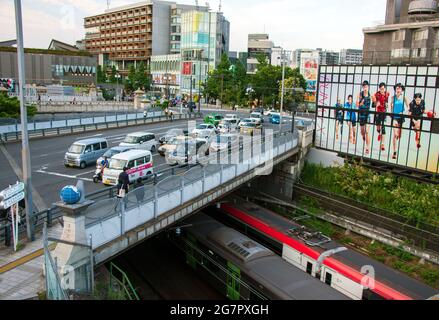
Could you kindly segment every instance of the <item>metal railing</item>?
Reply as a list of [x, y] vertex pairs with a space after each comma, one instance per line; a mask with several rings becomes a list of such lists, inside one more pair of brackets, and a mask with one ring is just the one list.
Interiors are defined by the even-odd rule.
[[[169, 181], [169, 179], [177, 175], [182, 175], [181, 177], [191, 183], [195, 182], [192, 175], [196, 170], [201, 168], [200, 165], [190, 165], [187, 167], [172, 167], [156, 172], [145, 181], [145, 187], [153, 188], [158, 185], [158, 189], [164, 180]], [[58, 207], [52, 206], [51, 208], [35, 213], [31, 220], [35, 227], [35, 230], [40, 230], [46, 222], [48, 227], [52, 227], [54, 222], [63, 216], [62, 212]], [[87, 200], [100, 201], [110, 199], [115, 199], [118, 190], [116, 185], [86, 195]], [[11, 222], [6, 218], [0, 219], [0, 243], [5, 242], [11, 234]], [[26, 219], [21, 219], [19, 226], [19, 235], [24, 235], [26, 232]], [[211, 168], [208, 165], [203, 171], [201, 179], [205, 177], [206, 173], [219, 172], [217, 169]], [[290, 132], [274, 133], [274, 138], [283, 138], [285, 143], [285, 134], [293, 137]], [[279, 144], [279, 140], [275, 140], [272, 147], [276, 147]], [[134, 198], [136, 196], [134, 190], [132, 193]], [[147, 194], [152, 194], [149, 192], [144, 192]]]
[[[114, 285], [115, 284], [119, 285], [121, 288], [125, 296], [130, 300], [140, 300], [140, 299], [136, 291], [128, 277], [124, 271], [117, 266], [112, 262], [110, 262], [110, 279], [109, 286], [110, 290], [113, 289]], [[118, 274], [122, 279], [119, 279], [115, 274], [116, 271]]]
[[154, 185], [145, 186], [130, 192], [122, 199], [116, 199], [100, 201], [89, 207], [86, 213], [86, 231], [88, 235], [93, 235], [93, 249], [97, 248], [150, 221], [155, 221], [164, 214], [191, 202], [195, 199], [248, 173], [257, 175], [261, 166], [272, 160], [277, 161], [300, 145], [298, 139], [294, 137], [292, 132], [277, 134], [273, 140], [273, 149], [267, 149], [251, 156], [238, 164], [231, 164], [227, 165], [221, 164], [195, 168], [186, 172], [182, 175], [176, 176], [169, 176]]
[[404, 65], [408, 64], [413, 65], [418, 65], [435, 64], [439, 62], [439, 52], [435, 49], [424, 49], [424, 50], [409, 48], [401, 48], [400, 51], [363, 51], [363, 64], [366, 65], [372, 64], [377, 65], [387, 64], [398, 65]]
[[[162, 115], [149, 117], [144, 118], [143, 114], [135, 114], [125, 113], [127, 114], [111, 115], [112, 116], [105, 115], [101, 116], [75, 119], [57, 120], [28, 123], [29, 138], [48, 137], [63, 134], [75, 134], [83, 132], [100, 130], [114, 128], [142, 125], [172, 120], [169, 116]], [[0, 142], [6, 142], [21, 140], [21, 125], [17, 122], [10, 125], [0, 126]], [[202, 114], [173, 114], [172, 121], [201, 118]]]

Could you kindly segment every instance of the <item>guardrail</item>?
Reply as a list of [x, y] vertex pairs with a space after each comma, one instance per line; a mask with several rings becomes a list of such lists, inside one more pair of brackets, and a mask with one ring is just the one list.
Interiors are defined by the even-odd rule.
[[[126, 115], [107, 116], [88, 118], [72, 119], [51, 121], [52, 125], [48, 128], [47, 125], [41, 125], [42, 129], [38, 123], [28, 124], [32, 127], [28, 130], [30, 140], [33, 138], [48, 137], [63, 134], [70, 134], [115, 128], [148, 124], [159, 122], [168, 121], [172, 118], [169, 117], [164, 115], [149, 117], [139, 117], [138, 114], [124, 114]], [[0, 133], [0, 142], [8, 142], [21, 140], [21, 125], [15, 125], [18, 131]], [[172, 121], [195, 119], [203, 116], [200, 114], [196, 113], [190, 114], [173, 114]], [[97, 118], [101, 121], [95, 121]]]

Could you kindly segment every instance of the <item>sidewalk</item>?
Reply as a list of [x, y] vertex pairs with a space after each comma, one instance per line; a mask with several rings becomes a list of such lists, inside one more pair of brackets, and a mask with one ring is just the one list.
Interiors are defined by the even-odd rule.
[[[44, 258], [42, 233], [41, 231], [36, 234], [36, 240], [30, 243], [25, 240], [20, 241], [26, 246], [21, 250], [15, 253], [12, 248], [5, 247], [2, 243], [0, 246], [0, 300], [15, 300], [34, 299], [38, 297], [38, 293], [45, 291], [44, 276], [43, 278]], [[61, 238], [62, 226], [58, 223], [51, 228], [48, 228], [48, 237]]]

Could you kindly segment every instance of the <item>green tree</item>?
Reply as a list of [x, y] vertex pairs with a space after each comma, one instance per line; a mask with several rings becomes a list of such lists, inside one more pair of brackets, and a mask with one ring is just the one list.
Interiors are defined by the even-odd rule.
[[106, 67], [105, 66], [103, 67], [99, 65], [98, 64], [97, 71], [97, 82], [100, 83], [106, 83], [107, 79], [106, 71]]
[[[265, 56], [262, 55], [258, 57], [258, 62], [259, 62], [256, 74], [255, 74], [250, 78], [250, 82], [251, 86], [254, 91], [254, 97], [261, 101], [263, 105], [267, 105], [274, 106], [280, 101], [279, 90], [279, 86], [281, 85], [282, 77], [282, 66], [274, 66], [269, 64]], [[285, 79], [291, 78], [291, 77], [300, 79], [297, 81], [301, 82], [299, 75], [298, 77], [297, 70], [293, 70], [289, 67], [285, 67]]]
[[132, 64], [130, 67], [128, 76], [125, 81], [125, 88], [126, 90], [131, 92], [135, 91], [140, 88], [146, 91], [150, 90], [151, 82], [149, 73], [145, 66], [143, 62], [141, 62], [138, 66], [136, 70]]
[[113, 84], [117, 83], [116, 74], [117, 74], [117, 70], [115, 66], [113, 65], [111, 70], [111, 74], [109, 80], [109, 82]]
[[240, 60], [236, 64], [232, 65], [227, 55], [223, 54], [220, 62], [216, 69], [210, 73], [205, 85], [203, 87], [203, 93], [210, 98], [218, 99], [222, 100], [223, 103], [231, 105], [241, 103], [245, 97], [245, 90], [247, 86], [247, 76], [245, 67]]
[[[15, 97], [11, 98], [4, 94], [0, 94], [0, 118], [13, 118], [17, 119], [20, 118], [20, 104], [19, 100]], [[28, 105], [26, 106], [27, 112], [27, 116], [29, 117], [33, 117], [37, 112], [37, 107], [34, 105]]]
[[[300, 70], [297, 68], [292, 70], [292, 75], [288, 78], [285, 79], [284, 92], [284, 109], [291, 111], [300, 104], [304, 102], [304, 93], [306, 89], [306, 81], [302, 75], [300, 74]], [[282, 81], [279, 84], [279, 101], [282, 94]]]

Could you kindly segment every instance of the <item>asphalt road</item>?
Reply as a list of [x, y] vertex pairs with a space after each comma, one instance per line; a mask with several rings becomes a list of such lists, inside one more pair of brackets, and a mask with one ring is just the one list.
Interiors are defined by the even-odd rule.
[[[71, 144], [77, 140], [94, 137], [106, 138], [108, 140], [110, 147], [118, 146], [124, 139], [127, 134], [139, 131], [146, 131], [154, 133], [159, 138], [172, 128], [187, 128], [188, 124], [186, 120], [164, 123], [143, 125], [132, 127], [112, 129], [103, 131], [93, 132], [35, 140], [30, 141], [31, 164], [32, 174], [32, 183], [34, 190], [34, 200], [35, 206], [34, 211], [39, 211], [51, 207], [52, 203], [59, 201], [59, 193], [62, 188], [67, 185], [76, 185], [78, 180], [84, 181], [86, 193], [90, 193], [107, 188], [103, 185], [93, 183], [92, 178], [96, 167], [90, 166], [83, 170], [74, 168], [66, 168], [63, 163], [64, 155]], [[18, 176], [21, 174], [21, 142], [0, 146], [0, 191], [19, 180]], [[156, 173], [169, 167], [164, 158], [156, 153], [154, 155], [154, 171]], [[268, 123], [268, 117], [266, 117], [264, 128], [279, 131], [279, 125], [272, 125]], [[291, 120], [287, 119], [283, 127], [283, 131], [291, 130]], [[242, 113], [238, 116], [249, 117], [248, 113]], [[200, 118], [197, 123], [203, 122]]]

